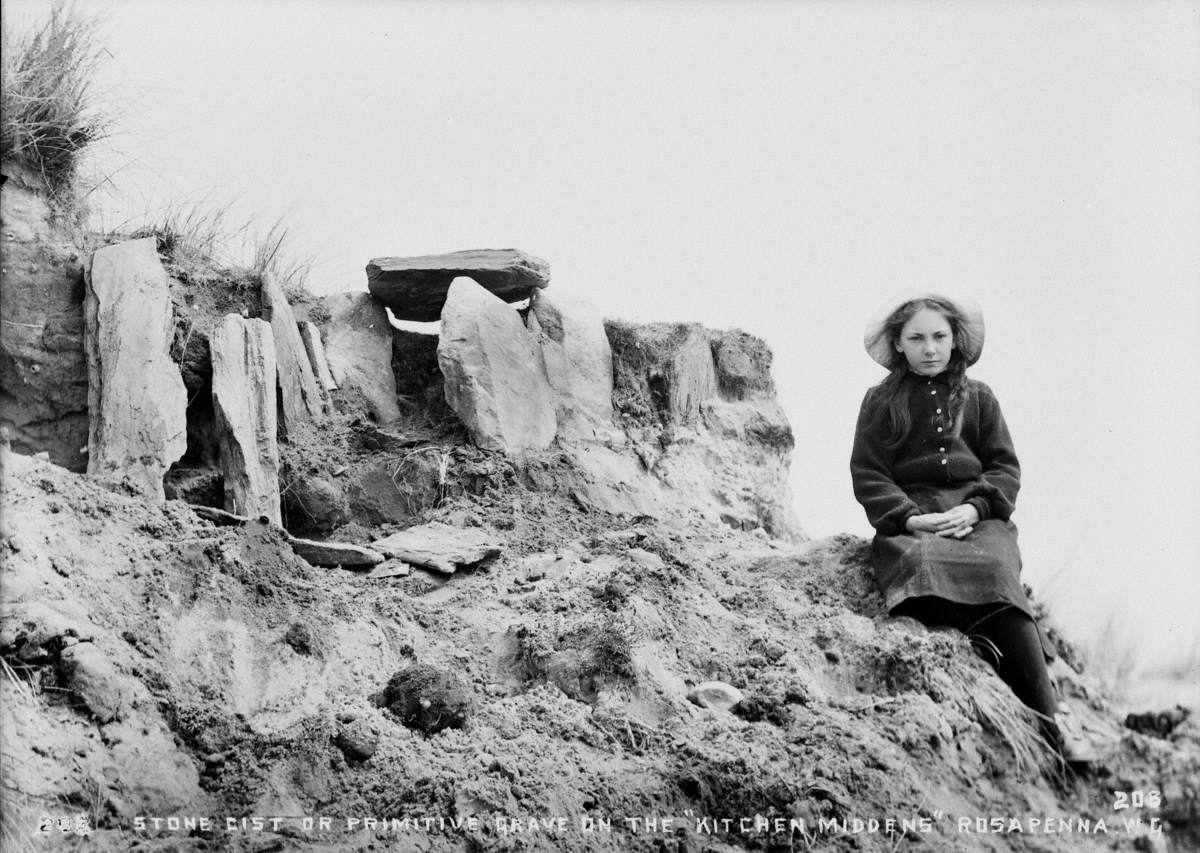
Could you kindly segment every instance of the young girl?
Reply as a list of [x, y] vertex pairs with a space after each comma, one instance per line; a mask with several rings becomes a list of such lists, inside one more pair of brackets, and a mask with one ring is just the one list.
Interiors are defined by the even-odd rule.
[[1022, 701], [1041, 716], [1045, 736], [1071, 760], [1084, 760], [1085, 747], [1074, 738], [1065, 743], [1055, 720], [1057, 707], [1032, 610], [1020, 580], [1021, 559], [1012, 515], [1020, 483], [1020, 467], [999, 405], [989, 386], [967, 378], [965, 370], [979, 359], [985, 335], [982, 315], [974, 305], [928, 293], [891, 306], [868, 325], [864, 343], [872, 358], [890, 371], [888, 377], [867, 392], [858, 417], [850, 465], [855, 495], [876, 531], [870, 558], [890, 613], [911, 616], [928, 625], [950, 625], [970, 635], [985, 638], [983, 655]]

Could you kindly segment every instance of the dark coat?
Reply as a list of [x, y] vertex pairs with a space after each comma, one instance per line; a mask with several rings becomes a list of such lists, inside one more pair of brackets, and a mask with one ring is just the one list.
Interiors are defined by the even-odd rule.
[[[931, 378], [909, 373], [901, 382], [902, 393], [906, 393], [913, 427], [898, 447], [888, 449], [887, 406], [879, 387], [870, 389], [864, 399], [857, 422], [850, 465], [854, 491], [876, 533], [872, 549], [872, 562], [889, 610], [908, 598], [931, 595], [966, 604], [1009, 603], [1029, 614], [1031, 609], [1020, 581], [1021, 562], [1016, 527], [1010, 521], [1020, 483], [1020, 468], [1007, 427], [993, 392], [984, 384], [970, 379], [964, 409], [958, 425], [949, 419], [949, 386], [944, 374]], [[945, 511], [965, 502], [975, 507], [981, 518], [971, 534], [961, 540], [921, 532], [908, 534], [903, 525], [911, 515]]]

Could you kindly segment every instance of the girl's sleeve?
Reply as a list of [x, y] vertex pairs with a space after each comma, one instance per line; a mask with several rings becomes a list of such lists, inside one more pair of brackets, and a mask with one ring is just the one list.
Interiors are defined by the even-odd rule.
[[855, 497], [864, 508], [869, 522], [881, 535], [895, 535], [906, 532], [905, 523], [910, 516], [919, 514], [919, 508], [893, 480], [891, 469], [894, 452], [885, 447], [886, 426], [883, 407], [876, 404], [873, 391], [868, 391], [861, 406], [856, 426], [850, 462], [850, 469]]
[[982, 463], [982, 484], [967, 501], [979, 511], [981, 520], [991, 518], [1006, 520], [1013, 514], [1020, 485], [1020, 467], [1009, 431], [998, 402], [990, 388], [980, 382], [978, 398], [979, 415], [978, 434], [978, 446], [973, 449]]

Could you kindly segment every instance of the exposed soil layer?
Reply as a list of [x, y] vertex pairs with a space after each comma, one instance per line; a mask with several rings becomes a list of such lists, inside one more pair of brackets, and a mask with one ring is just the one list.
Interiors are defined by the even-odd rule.
[[[155, 507], [45, 462], [11, 455], [5, 467], [3, 659], [11, 670], [3, 681], [5, 846], [27, 842], [42, 814], [85, 813], [97, 832], [77, 845], [92, 850], [785, 850], [1146, 850], [1156, 836], [1122, 825], [1127, 816], [1167, 818], [1178, 850], [1192, 849], [1199, 750], [1195, 717], [1179, 719], [1167, 733], [1124, 729], [1093, 685], [1059, 658], [1052, 669], [1079, 716], [1113, 740], [1113, 753], [1088, 774], [1062, 772], [1039, 747], [1029, 717], [960, 636], [882, 617], [860, 539], [845, 536], [796, 545], [686, 516], [664, 522], [605, 516], [488, 458], [498, 471], [479, 492], [446, 494], [420, 511], [422, 519], [487, 529], [506, 549], [488, 566], [448, 577], [422, 572], [382, 580], [308, 566], [269, 525], [214, 528], [174, 500]], [[746, 695], [730, 712], [700, 709], [685, 698], [692, 685], [723, 680]], [[1108, 821], [1106, 833], [1033, 831], [1032, 818]], [[209, 829], [142, 831], [138, 817], [209, 817]], [[1159, 791], [1160, 807], [1113, 812], [1115, 791]], [[1023, 832], [976, 832], [978, 818], [1020, 818]], [[256, 830], [250, 818], [283, 818]], [[304, 816], [331, 818], [306, 830]]]

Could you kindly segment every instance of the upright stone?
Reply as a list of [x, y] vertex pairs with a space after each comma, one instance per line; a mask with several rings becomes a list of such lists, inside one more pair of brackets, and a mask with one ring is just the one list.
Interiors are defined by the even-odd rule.
[[437, 351], [448, 403], [468, 427], [474, 442], [482, 448], [507, 452], [547, 448], [557, 433], [553, 393], [547, 380], [534, 336], [524, 325], [517, 311], [467, 277], [460, 277], [451, 284], [442, 314], [442, 327]]
[[169, 467], [186, 451], [186, 391], [178, 368], [168, 355], [173, 332], [167, 276], [158, 257], [155, 238], [150, 237], [105, 247], [94, 252], [87, 269], [84, 305], [85, 337], [89, 382], [89, 450], [88, 473], [99, 475], [125, 475], [149, 496], [160, 501], [164, 499], [163, 478]]
[[612, 354], [602, 318], [589, 303], [581, 299], [562, 295], [552, 298], [544, 291], [538, 291], [534, 297], [529, 318], [530, 328], [535, 334], [541, 349], [548, 381], [554, 393], [558, 437], [568, 439], [605, 439], [614, 433], [612, 414], [613, 370]]
[[330, 371], [319, 328], [310, 321], [303, 321], [300, 325], [300, 334], [306, 350], [313, 373], [322, 389], [329, 394], [339, 388]]
[[364, 406], [379, 423], [388, 423], [399, 418], [396, 383], [392, 367], [392, 330], [385, 308], [368, 294], [346, 292], [325, 297], [321, 304], [329, 310], [330, 319], [325, 328], [325, 351], [332, 376], [344, 398], [353, 405]]
[[269, 320], [275, 343], [275, 357], [283, 403], [282, 412], [285, 427], [306, 421], [323, 414], [323, 400], [292, 310], [281, 288], [273, 275], [264, 274], [261, 289], [263, 319]]
[[433, 321], [440, 317], [452, 281], [459, 276], [466, 276], [505, 302], [516, 302], [530, 297], [533, 291], [549, 285], [550, 271], [548, 262], [516, 249], [489, 250], [462, 251], [444, 254], [404, 258], [387, 257], [372, 259], [366, 267], [370, 294], [392, 311], [398, 320]]
[[270, 324], [258, 319], [245, 319], [235, 314], [227, 314], [210, 334], [213, 408], [219, 439], [219, 454], [224, 477], [225, 508], [231, 512], [248, 517], [266, 516], [277, 525], [281, 523], [279, 484], [279, 458], [276, 437], [277, 425], [275, 392], [277, 369], [274, 343]]

